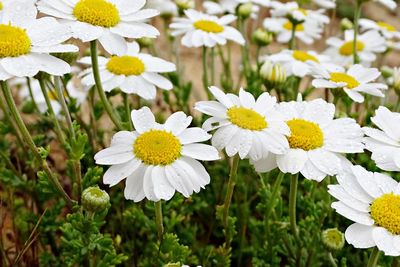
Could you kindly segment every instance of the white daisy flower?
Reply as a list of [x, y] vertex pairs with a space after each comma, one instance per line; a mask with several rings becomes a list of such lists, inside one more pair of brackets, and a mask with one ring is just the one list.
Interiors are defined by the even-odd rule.
[[347, 71], [340, 67], [333, 71], [321, 68], [317, 66], [313, 68], [313, 75], [315, 78], [312, 82], [312, 86], [319, 88], [342, 88], [351, 99], [356, 102], [361, 103], [364, 101], [364, 97], [361, 93], [369, 94], [374, 96], [381, 97], [385, 96], [382, 90], [386, 90], [388, 86], [382, 83], [374, 83], [373, 81], [377, 79], [381, 74], [379, 70], [375, 68], [366, 68], [359, 64], [351, 66]]
[[74, 38], [80, 39], [84, 42], [99, 40], [103, 47], [107, 52], [116, 50], [121, 53], [125, 53], [127, 48], [124, 37], [129, 38], [138, 38], [145, 37], [154, 38], [159, 35], [159, 31], [154, 27], [144, 22], [146, 20], [159, 14], [158, 10], [150, 9], [141, 9], [145, 4], [147, 0], [46, 0], [39, 0], [38, 7], [41, 12], [58, 18], [71, 28]]
[[182, 112], [176, 112], [169, 117], [164, 124], [157, 123], [153, 115], [148, 107], [144, 107], [139, 110], [133, 110], [131, 114], [132, 121], [136, 130], [132, 132], [121, 131], [115, 134], [111, 142], [111, 146], [97, 153], [95, 157], [96, 164], [107, 165], [113, 165], [104, 173], [103, 182], [112, 186], [127, 178], [124, 192], [125, 198], [138, 202], [145, 198], [152, 201], [167, 200], [171, 199], [177, 190], [187, 198], [195, 192], [197, 193], [210, 182], [210, 177], [206, 170], [197, 160], [208, 161], [216, 160], [220, 158], [217, 150], [212, 146], [198, 143], [211, 139], [211, 135], [207, 134], [203, 129], [197, 127], [187, 128], [193, 119]]
[[359, 166], [352, 166], [349, 171], [344, 172], [337, 176], [338, 184], [329, 186], [329, 193], [339, 201], [332, 203], [332, 207], [337, 212], [348, 219], [356, 223], [354, 223], [346, 229], [345, 234], [346, 241], [351, 244], [356, 248], [370, 248], [375, 246], [387, 256], [400, 256], [400, 224], [398, 223], [400, 219], [400, 184], [390, 177], [383, 174], [370, 172]]
[[[203, 6], [207, 13], [211, 15], [219, 15], [227, 13], [232, 14], [236, 14], [236, 11], [239, 5], [249, 3], [255, 4], [259, 4], [263, 6], [268, 6], [270, 1], [268, 0], [253, 0], [255, 1], [249, 0], [222, 0], [218, 2], [208, 1], [203, 2]], [[251, 18], [255, 19], [256, 18], [260, 8], [256, 5], [252, 6]]]
[[363, 31], [370, 30], [376, 30], [380, 32], [386, 39], [399, 38], [400, 38], [400, 33], [396, 28], [396, 27], [388, 23], [381, 21], [376, 21], [378, 22], [368, 19], [361, 19], [360, 18], [359, 23], [360, 26]]
[[236, 20], [235, 15], [227, 15], [220, 18], [199, 12], [191, 9], [192, 10], [185, 10], [185, 14], [188, 18], [175, 18], [173, 23], [170, 26], [173, 36], [184, 34], [181, 42], [184, 46], [191, 47], [199, 47], [204, 46], [209, 47], [213, 47], [217, 45], [225, 45], [228, 39], [244, 46], [245, 40], [239, 31], [227, 25]]
[[305, 21], [309, 20], [311, 22], [316, 22], [323, 25], [329, 23], [329, 18], [323, 14], [326, 10], [309, 10], [301, 8], [297, 2], [289, 2], [285, 3], [277, 2], [272, 2], [271, 5], [272, 9], [271, 10], [271, 15], [274, 17], [290, 17], [298, 21]]
[[396, 1], [392, 0], [374, 0], [374, 2], [377, 2], [383, 5], [389, 9], [391, 10], [395, 10], [397, 6], [397, 5]]
[[289, 128], [284, 122], [281, 115], [275, 109], [277, 99], [264, 92], [256, 101], [253, 95], [240, 89], [239, 96], [231, 94], [226, 94], [215, 86], [208, 88], [218, 101], [201, 101], [196, 103], [195, 109], [205, 114], [212, 116], [204, 122], [203, 127], [206, 131], [218, 129], [213, 136], [211, 144], [219, 150], [224, 149], [229, 157], [239, 154], [241, 159], [248, 158], [256, 160], [266, 156], [270, 153], [281, 154], [285, 153], [288, 149], [288, 142], [285, 135], [289, 135]]
[[313, 62], [316, 64], [320, 65], [324, 68], [332, 69], [337, 66], [330, 63], [331, 60], [329, 56], [317, 54], [315, 51], [290, 50], [284, 50], [279, 53], [264, 57], [263, 59], [272, 61], [272, 62], [281, 64], [285, 69], [288, 76], [293, 75], [299, 77], [303, 77], [311, 73], [311, 67], [309, 62]]
[[172, 16], [174, 16], [178, 14], [178, 10], [176, 5], [174, 1], [170, 0], [147, 0], [146, 7], [146, 8], [155, 9], [159, 11], [161, 15]]
[[382, 105], [378, 109], [375, 116], [370, 119], [380, 129], [376, 129], [368, 127], [363, 128], [364, 132], [367, 136], [365, 140], [366, 149], [372, 152], [372, 158], [378, 167], [387, 171], [400, 171], [400, 130], [399, 126], [400, 120], [400, 113], [392, 112]]
[[332, 9], [336, 7], [336, 0], [313, 0], [312, 2], [316, 4], [322, 8], [328, 9]]
[[[170, 90], [174, 87], [171, 82], [163, 76], [157, 73], [163, 73], [175, 71], [176, 69], [174, 64], [159, 58], [139, 52], [139, 46], [135, 41], [127, 44], [128, 48], [126, 54], [118, 54], [109, 58], [99, 56], [99, 68], [103, 89], [108, 92], [115, 88], [119, 88], [124, 92], [130, 94], [134, 93], [147, 100], [155, 99], [156, 95], [156, 86], [165, 90]], [[88, 86], [96, 85], [91, 67], [87, 71], [82, 73], [82, 83]], [[91, 59], [87, 57], [81, 59], [80, 62], [86, 64], [91, 64]]]
[[[266, 18], [263, 23], [264, 28], [271, 32], [277, 33], [277, 41], [281, 43], [288, 43], [291, 37], [293, 26], [292, 22], [291, 22], [286, 18]], [[321, 38], [322, 29], [317, 23], [309, 21], [305, 21], [304, 23], [299, 24], [296, 26], [295, 37], [296, 37], [306, 44], [311, 44], [315, 41], [313, 40]]]
[[[380, 35], [378, 31], [372, 30], [363, 33], [358, 35], [356, 47], [358, 56], [362, 65], [370, 66], [370, 63], [376, 60], [376, 53], [381, 53], [385, 51], [387, 46], [385, 38]], [[331, 56], [333, 63], [343, 66], [347, 67], [353, 64], [353, 46], [354, 30], [346, 30], [344, 36], [344, 40], [340, 39], [336, 37], [331, 37], [327, 39], [326, 43], [330, 46], [325, 53]]]
[[50, 53], [63, 52], [75, 52], [79, 50], [75, 45], [63, 45], [61, 43], [72, 37], [68, 26], [59, 23], [53, 18], [47, 17], [36, 19], [37, 11], [35, 5], [28, 5], [23, 2], [17, 1], [5, 10], [0, 21], [0, 80], [6, 80], [12, 77], [31, 77], [35, 75], [40, 71], [59, 76], [69, 72], [71, 68], [67, 63], [55, 57], [50, 55]]
[[364, 147], [362, 143], [363, 132], [354, 119], [346, 118], [334, 119], [335, 106], [321, 99], [317, 99], [308, 102], [302, 101], [297, 102], [295, 101], [280, 103], [277, 111], [282, 114], [291, 132], [288, 138], [290, 149], [288, 153], [281, 155], [277, 155], [271, 154], [260, 160], [250, 162], [254, 165], [257, 172], [268, 172], [277, 167], [284, 173], [288, 173], [295, 174], [300, 173], [306, 178], [312, 180], [321, 181], [328, 175], [334, 175], [341, 171], [343, 158], [340, 153], [362, 153]]

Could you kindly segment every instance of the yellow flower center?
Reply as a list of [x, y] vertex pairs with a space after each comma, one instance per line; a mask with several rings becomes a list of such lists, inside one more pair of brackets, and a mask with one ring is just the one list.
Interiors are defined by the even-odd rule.
[[302, 149], [306, 151], [316, 149], [322, 146], [324, 137], [323, 133], [318, 124], [308, 121], [301, 119], [293, 119], [286, 122], [291, 131], [291, 135], [287, 138], [291, 149]]
[[163, 166], [171, 164], [181, 156], [181, 150], [182, 146], [178, 138], [171, 133], [163, 130], [151, 130], [142, 134], [135, 140], [134, 145], [134, 153], [136, 157], [142, 160], [145, 164], [150, 165], [161, 165]]
[[3, 5], [1, 1], [0, 3], [0, 10], [4, 9], [3, 8]]
[[137, 76], [145, 72], [145, 66], [141, 59], [131, 56], [125, 56], [117, 57], [119, 56], [115, 56], [111, 57], [106, 66], [106, 67], [110, 72], [115, 74], [118, 75], [122, 75], [129, 76], [133, 75]]
[[207, 20], [200, 20], [195, 22], [194, 22], [193, 26], [197, 29], [207, 32], [212, 33], [219, 33], [224, 31], [224, 27], [213, 21]]
[[381, 28], [386, 30], [390, 32], [395, 32], [396, 30], [396, 29], [393, 25], [380, 21], [376, 23], [378, 24], [377, 25]]
[[[293, 28], [293, 24], [289, 21], [287, 21], [287, 22], [283, 24], [283, 27], [288, 30], [291, 31]], [[296, 27], [295, 31], [304, 31], [304, 27], [302, 23], [301, 24], [297, 24]]]
[[228, 109], [227, 114], [230, 121], [241, 128], [255, 131], [259, 131], [265, 129], [268, 125], [265, 119], [266, 118], [262, 116], [258, 113], [253, 110], [242, 107], [239, 107], [235, 106]]
[[370, 207], [370, 213], [375, 222], [375, 225], [380, 226], [386, 228], [390, 232], [395, 235], [400, 235], [400, 195], [389, 194], [385, 194], [378, 198], [374, 200]]
[[105, 0], [80, 0], [75, 6], [73, 10], [73, 14], [77, 19], [78, 21], [85, 22], [92, 25], [99, 26], [107, 28], [113, 27], [119, 23], [120, 19], [119, 12], [115, 5]]
[[330, 75], [330, 80], [333, 82], [337, 82], [337, 83], [341, 82], [346, 83], [346, 87], [349, 89], [352, 89], [359, 86], [360, 83], [353, 77], [345, 73], [336, 72], [332, 72]]
[[[349, 42], [345, 42], [339, 49], [339, 53], [342, 55], [347, 56], [353, 55], [353, 41], [347, 41]], [[365, 47], [365, 45], [363, 42], [359, 41], [357, 41], [356, 44], [356, 49], [359, 53], [359, 51], [363, 51]]]
[[9, 25], [1, 24], [0, 27], [0, 58], [9, 57], [16, 57], [30, 53], [31, 46], [31, 42], [25, 30], [21, 28]]
[[296, 60], [304, 62], [309, 60], [312, 61], [319, 63], [318, 59], [314, 56], [306, 52], [298, 50], [294, 50], [292, 55]]

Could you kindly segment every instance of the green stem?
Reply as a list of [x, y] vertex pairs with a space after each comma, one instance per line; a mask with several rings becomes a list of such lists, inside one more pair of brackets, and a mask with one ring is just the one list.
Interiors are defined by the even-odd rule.
[[64, 134], [58, 120], [56, 116], [49, 97], [44, 81], [41, 77], [39, 80], [40, 87], [46, 103], [50, 117], [55, 126], [55, 132], [58, 138], [62, 145], [66, 145], [66, 141], [64, 137]]
[[213, 46], [211, 49], [211, 54], [210, 52], [211, 56], [211, 84], [214, 85], [215, 85], [215, 50]]
[[40, 111], [35, 100], [32, 89], [31, 85], [31, 81], [29, 77], [27, 77], [26, 80], [27, 80], [27, 84], [30, 96], [34, 107], [35, 111], [40, 112]]
[[291, 179], [290, 188], [289, 207], [289, 211], [290, 225], [293, 236], [294, 235], [296, 242], [300, 243], [299, 242], [299, 235], [296, 222], [296, 200], [297, 196], [298, 178], [298, 174], [294, 175], [292, 175]]
[[60, 83], [59, 77], [55, 77], [55, 83], [54, 83], [57, 94], [58, 99], [62, 109], [64, 113], [67, 124], [68, 129], [70, 133], [71, 138], [74, 139], [75, 139], [75, 132], [72, 121], [71, 115], [67, 106], [66, 101], [64, 94], [64, 90], [61, 88]]
[[163, 223], [162, 207], [162, 203], [161, 200], [157, 202], [155, 202], [155, 208], [156, 224], [158, 236], [158, 239], [160, 242], [161, 243], [163, 239], [164, 230]]
[[207, 54], [207, 47], [205, 46], [203, 46], [202, 60], [203, 68], [203, 83], [204, 89], [208, 97], [208, 99], [211, 99], [212, 97], [210, 92], [208, 89], [209, 85], [208, 76], [208, 72], [207, 67], [208, 69]]
[[331, 263], [332, 267], [337, 267], [336, 261], [335, 260], [331, 252], [329, 252], [328, 255], [329, 262]]
[[270, 203], [268, 206], [266, 212], [265, 210], [265, 215], [264, 215], [267, 221], [269, 220], [269, 216], [275, 205], [277, 196], [279, 191], [280, 186], [285, 175], [282, 171], [278, 175], [272, 188], [271, 198], [270, 199]]
[[123, 93], [123, 97], [125, 110], [127, 118], [129, 130], [132, 131], [133, 131], [133, 125], [131, 119], [130, 120], [131, 109], [128, 96], [126, 93]]
[[98, 64], [97, 45], [97, 41], [95, 40], [90, 42], [90, 47], [92, 66], [94, 78], [97, 90], [97, 91], [106, 111], [108, 114], [110, 118], [118, 130], [123, 130], [120, 120], [114, 112], [112, 107], [108, 100], [106, 95], [103, 89], [100, 77], [99, 69]]
[[0, 108], [3, 112], [4, 117], [9, 123], [17, 139], [18, 145], [19, 143], [20, 148], [24, 148], [25, 146], [15, 124], [10, 115], [8, 108], [6, 108], [6, 104], [3, 99], [1, 95], [0, 97]]
[[57, 178], [54, 176], [47, 163], [46, 160], [42, 159], [34, 142], [19, 113], [18, 110], [6, 81], [1, 81], [1, 87], [6, 100], [8, 106], [17, 126], [21, 133], [23, 139], [30, 149], [34, 155], [38, 162], [40, 162], [43, 169], [47, 175], [49, 179], [53, 182], [59, 192], [67, 202], [68, 206], [72, 206], [72, 200], [65, 191], [60, 183]]
[[354, 28], [353, 47], [353, 64], [357, 64], [359, 62], [357, 52], [357, 40], [359, 20], [361, 12], [362, 3], [359, 2], [359, 0], [354, 1], [356, 2], [354, 12]]
[[289, 49], [292, 50], [295, 48], [295, 36], [297, 24], [292, 23], [291, 36], [288, 46]]
[[370, 255], [368, 262], [367, 267], [376, 267], [377, 265], [380, 254], [380, 251], [376, 248], [378, 247], [374, 247]]
[[223, 209], [223, 221], [224, 227], [228, 227], [228, 220], [229, 210], [236, 182], [238, 166], [240, 160], [239, 155], [236, 155], [233, 159], [230, 172], [228, 184]]

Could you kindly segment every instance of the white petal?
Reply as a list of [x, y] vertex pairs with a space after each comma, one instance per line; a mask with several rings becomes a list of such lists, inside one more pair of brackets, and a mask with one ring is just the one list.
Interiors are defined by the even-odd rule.
[[218, 151], [212, 146], [204, 144], [187, 144], [189, 145], [184, 145], [182, 148], [181, 154], [188, 157], [200, 160], [207, 161], [211, 161], [220, 159], [220, 157]]
[[149, 25], [145, 23], [137, 22], [125, 23], [121, 22], [114, 27], [110, 29], [111, 32], [127, 38], [143, 38], [141, 37], [155, 38], [160, 34], [158, 30], [153, 26]]
[[162, 89], [169, 90], [170, 90], [173, 88], [173, 84], [166, 78], [165, 77], [158, 74], [156, 73], [146, 72], [142, 74], [142, 77], [149, 82], [153, 84]]
[[147, 168], [143, 165], [141, 165], [136, 171], [129, 176], [127, 177], [126, 182], [124, 193], [125, 198], [129, 200], [133, 200], [134, 202], [138, 202], [144, 199], [145, 195], [143, 187], [144, 179], [144, 175]]
[[224, 106], [220, 103], [216, 101], [200, 101], [195, 104], [195, 109], [205, 114], [219, 118], [223, 118], [223, 119], [227, 118], [227, 110], [225, 106]]
[[210, 86], [209, 89], [210, 91], [217, 100], [227, 108], [229, 108], [233, 106], [233, 104], [232, 102], [223, 91], [218, 88], [214, 86]]
[[155, 189], [154, 186], [152, 178], [152, 172], [154, 167], [152, 166], [146, 166], [146, 170], [144, 174], [143, 183], [143, 187], [145, 195], [148, 200], [154, 201], [156, 202], [160, 200], [155, 194], [154, 189]]
[[309, 158], [316, 167], [323, 172], [329, 175], [336, 175], [341, 169], [341, 163], [339, 158], [333, 153], [324, 149], [320, 148], [321, 149], [317, 149], [308, 151]]
[[372, 235], [375, 242], [379, 250], [383, 251], [386, 256], [399, 256], [400, 254], [400, 250], [399, 250], [395, 248], [393, 240], [394, 236], [384, 228], [380, 227], [375, 227], [372, 232]]
[[359, 166], [354, 166], [353, 165], [352, 170], [357, 179], [357, 180], [360, 185], [364, 190], [366, 192], [371, 196], [374, 198], [376, 198], [380, 197], [383, 193], [381, 189], [379, 187], [375, 179], [374, 180], [374, 175], [373, 173], [366, 170], [363, 167]]
[[251, 93], [247, 92], [242, 88], [241, 87], [239, 94], [240, 101], [243, 107], [244, 106], [245, 108], [252, 109], [254, 107], [256, 102], [255, 101], [254, 97]]
[[0, 59], [0, 63], [6, 72], [15, 76], [20, 77], [32, 77], [35, 75], [39, 72], [39, 68], [38, 67], [33, 60], [33, 58], [29, 56], [21, 56], [19, 57], [15, 57], [11, 58], [11, 57]]
[[124, 145], [116, 145], [102, 150], [95, 154], [94, 158], [96, 162], [96, 164], [105, 165], [109, 165], [120, 164], [125, 163], [134, 158], [134, 154], [132, 145], [131, 147]]
[[254, 165], [256, 172], [263, 173], [269, 172], [277, 167], [277, 164], [276, 155], [270, 153], [265, 157], [264, 157], [261, 159], [256, 161], [252, 161], [251, 159], [251, 163]]
[[361, 224], [366, 225], [372, 226], [374, 224], [374, 220], [370, 217], [369, 213], [362, 212], [355, 210], [352, 208], [346, 205], [342, 202], [335, 202], [330, 206], [334, 209], [340, 214], [348, 219]]
[[68, 63], [64, 61], [53, 56], [46, 54], [42, 54], [32, 53], [28, 56], [34, 61], [36, 65], [39, 70], [56, 76], [61, 76], [64, 74], [69, 73], [71, 72], [71, 68]]
[[110, 31], [106, 30], [98, 40], [106, 51], [112, 55], [116, 55], [121, 56], [126, 54], [127, 50], [127, 45], [125, 39], [119, 35], [110, 32]]
[[139, 110], [134, 110], [131, 112], [131, 116], [132, 122], [135, 128], [139, 133], [143, 133], [153, 128], [155, 124], [156, 124], [154, 115], [148, 107], [144, 107]]
[[173, 196], [175, 192], [175, 190], [171, 185], [168, 180], [166, 176], [164, 167], [160, 166], [154, 166], [151, 177], [153, 186], [154, 186], [154, 192], [155, 196], [159, 199], [166, 200], [170, 200]]
[[346, 241], [350, 244], [351, 244], [356, 248], [370, 248], [375, 246], [375, 242], [373, 239], [372, 233], [373, 227], [357, 223], [354, 223], [346, 229], [345, 234]]
[[193, 143], [201, 142], [209, 140], [212, 136], [206, 132], [206, 131], [201, 128], [197, 127], [192, 127], [194, 128], [189, 128], [185, 129], [182, 133], [180, 133], [178, 137], [182, 145]]
[[135, 171], [137, 170], [141, 163], [138, 159], [133, 159], [125, 163], [114, 165], [109, 168], [105, 173], [103, 177], [103, 183], [108, 185], [109, 183], [110, 187], [115, 185], [119, 183], [120, 181], [129, 176]]
[[177, 136], [183, 132], [190, 124], [192, 120], [192, 116], [188, 116], [183, 112], [176, 112], [169, 116], [164, 125], [165, 126], [165, 130], [172, 132], [173, 134]]
[[285, 173], [297, 174], [298, 173], [302, 170], [305, 164], [308, 159], [307, 153], [303, 150], [299, 149], [290, 149], [288, 153], [283, 155], [277, 155], [277, 164], [280, 170]]

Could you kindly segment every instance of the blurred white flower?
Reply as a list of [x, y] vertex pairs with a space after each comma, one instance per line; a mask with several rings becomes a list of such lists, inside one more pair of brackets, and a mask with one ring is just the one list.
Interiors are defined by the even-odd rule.
[[311, 67], [309, 63], [313, 62], [318, 65], [322, 65], [321, 67], [330, 69], [334, 69], [337, 65], [332, 64], [329, 56], [317, 54], [315, 51], [289, 50], [284, 50], [278, 53], [263, 57], [264, 60], [270, 60], [273, 62], [280, 63], [284, 67], [286, 71], [288, 76], [293, 75], [299, 77], [303, 77], [311, 73]]
[[321, 181], [328, 175], [335, 175], [341, 171], [344, 160], [340, 153], [362, 153], [364, 147], [362, 143], [363, 132], [354, 119], [346, 118], [334, 119], [335, 106], [321, 99], [317, 99], [308, 102], [304, 101], [293, 101], [280, 103], [278, 107], [278, 111], [284, 118], [291, 132], [288, 140], [290, 148], [289, 152], [281, 155], [275, 155], [271, 153], [266, 157], [258, 161], [250, 160], [254, 165], [257, 172], [268, 172], [277, 167], [284, 173], [296, 174], [300, 172], [305, 178], [312, 180]]
[[[150, 55], [139, 52], [139, 46], [136, 42], [127, 43], [128, 48], [127, 53], [121, 54], [117, 54], [109, 58], [98, 56], [100, 76], [102, 83], [103, 89], [108, 92], [115, 88], [119, 88], [124, 92], [130, 94], [134, 93], [147, 100], [155, 99], [156, 95], [156, 86], [165, 90], [170, 90], [174, 87], [171, 82], [163, 76], [157, 73], [163, 73], [175, 71], [177, 67], [172, 63]], [[89, 69], [81, 74], [82, 78], [82, 83], [88, 86], [96, 85], [91, 67]], [[91, 60], [88, 56], [80, 60], [80, 63], [91, 64]]]
[[271, 2], [271, 15], [274, 17], [283, 17], [292, 18], [298, 21], [305, 21], [309, 20], [311, 22], [317, 23], [322, 25], [330, 22], [329, 18], [323, 14], [326, 10], [312, 10], [300, 8], [299, 4], [296, 2], [289, 2], [285, 3], [277, 2]]
[[154, 38], [159, 35], [159, 31], [154, 27], [144, 22], [160, 13], [156, 10], [152, 9], [142, 9], [147, 0], [117, 0], [42, 0], [38, 1], [38, 8], [42, 13], [50, 15], [63, 20], [63, 25], [69, 26], [73, 33], [73, 37], [81, 40], [84, 42], [98, 40], [107, 52], [114, 51], [121, 53], [126, 53], [127, 46], [124, 37], [129, 38], [136, 38], [147, 37]]
[[199, 127], [188, 128], [193, 118], [187, 116], [182, 112], [176, 112], [169, 117], [164, 124], [157, 123], [154, 116], [148, 107], [144, 107], [139, 110], [132, 110], [131, 117], [135, 128], [134, 132], [122, 131], [115, 134], [109, 147], [98, 152], [94, 157], [97, 164], [112, 166], [104, 173], [103, 182], [112, 186], [127, 178], [124, 192], [125, 198], [138, 202], [145, 198], [152, 201], [167, 200], [171, 199], [177, 190], [187, 198], [195, 192], [197, 193], [210, 182], [210, 177], [203, 165], [197, 160], [212, 161], [220, 158], [217, 150], [212, 146], [200, 143], [208, 140], [212, 137]]
[[328, 9], [332, 9], [336, 7], [336, 0], [312, 0], [312, 2], [313, 2], [322, 8]]
[[227, 15], [220, 18], [199, 12], [195, 10], [184, 10], [185, 14], [188, 18], [175, 18], [173, 23], [170, 26], [173, 36], [184, 35], [181, 41], [184, 46], [191, 47], [199, 47], [204, 46], [209, 47], [213, 47], [217, 45], [225, 45], [228, 39], [244, 46], [245, 40], [240, 32], [235, 28], [227, 25], [236, 20], [235, 15]]
[[[287, 43], [290, 41], [293, 27], [293, 23], [286, 18], [266, 18], [263, 23], [264, 28], [265, 28], [269, 31], [273, 32], [277, 34], [277, 41], [281, 43]], [[299, 39], [303, 42], [307, 44], [312, 44], [315, 39], [321, 38], [322, 29], [317, 22], [306, 21], [297, 25], [295, 31], [295, 37]]]
[[377, 2], [383, 5], [389, 9], [391, 10], [395, 10], [397, 6], [397, 5], [396, 1], [392, 0], [374, 0], [374, 2]]
[[355, 223], [348, 227], [345, 232], [345, 238], [347, 242], [355, 247], [364, 249], [374, 247], [375, 246], [387, 256], [400, 256], [400, 227], [399, 223], [400, 217], [400, 188], [399, 183], [387, 175], [374, 172], [370, 172], [359, 166], [352, 166], [349, 170], [337, 175], [338, 185], [328, 185], [329, 193], [339, 201], [332, 203], [332, 207], [338, 213]]
[[386, 171], [400, 171], [400, 130], [399, 126], [400, 120], [400, 113], [392, 112], [384, 106], [380, 106], [376, 112], [375, 116], [370, 119], [379, 129], [376, 129], [368, 127], [364, 127], [363, 129], [366, 135], [365, 141], [366, 149], [372, 152], [372, 158], [378, 167]]
[[380, 32], [386, 39], [399, 38], [400, 38], [400, 33], [396, 28], [396, 27], [388, 23], [381, 21], [376, 21], [378, 22], [368, 19], [360, 19], [359, 21], [359, 25], [360, 25], [362, 30], [364, 31], [369, 30], [376, 30]]
[[[385, 38], [380, 35], [378, 31], [374, 30], [370, 30], [366, 32], [358, 35], [357, 40], [356, 46], [357, 54], [360, 60], [361, 64], [368, 66], [376, 59], [376, 53], [381, 53], [386, 50], [387, 46]], [[330, 47], [324, 52], [332, 58], [333, 63], [346, 67], [348, 67], [353, 64], [353, 47], [354, 31], [352, 30], [345, 31], [344, 40], [340, 39], [336, 37], [329, 37], [326, 42]]]
[[386, 90], [388, 88], [386, 84], [380, 83], [374, 83], [373, 81], [377, 79], [381, 74], [379, 70], [375, 68], [366, 68], [359, 64], [358, 64], [352, 66], [346, 71], [342, 68], [332, 71], [316, 66], [312, 68], [313, 75], [315, 78], [312, 82], [312, 86], [319, 88], [342, 88], [353, 101], [361, 103], [364, 102], [364, 97], [361, 93], [367, 94], [379, 97], [383, 97], [385, 96], [382, 90]]
[[176, 5], [174, 1], [170, 0], [147, 0], [146, 7], [147, 8], [151, 9], [155, 9], [159, 11], [161, 15], [172, 16], [174, 16], [178, 14], [177, 6]]
[[195, 109], [212, 117], [204, 121], [203, 130], [209, 131], [217, 129], [212, 138], [212, 145], [219, 150], [225, 149], [228, 156], [231, 157], [238, 154], [241, 159], [248, 158], [255, 160], [265, 157], [270, 153], [282, 154], [287, 152], [289, 146], [285, 135], [289, 135], [289, 128], [284, 122], [281, 115], [275, 110], [276, 104], [276, 98], [271, 96], [267, 93], [261, 94], [259, 98], [255, 99], [253, 95], [240, 88], [239, 96], [231, 94], [226, 94], [216, 87], [208, 88], [218, 101], [200, 101], [195, 104]]

